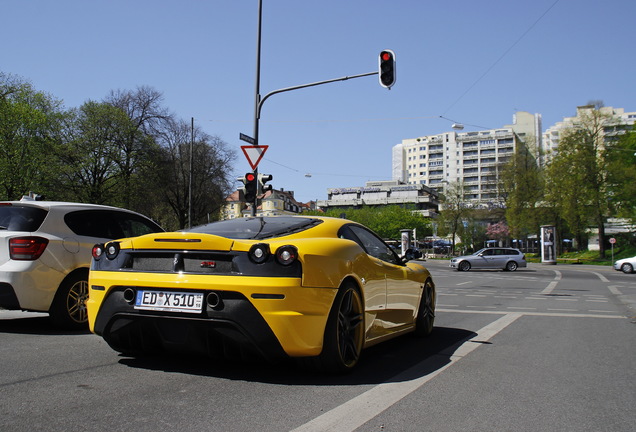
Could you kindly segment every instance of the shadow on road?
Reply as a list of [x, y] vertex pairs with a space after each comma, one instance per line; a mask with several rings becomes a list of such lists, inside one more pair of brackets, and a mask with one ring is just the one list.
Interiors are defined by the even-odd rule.
[[89, 333], [88, 328], [85, 330], [67, 330], [56, 328], [50, 320], [48, 315], [43, 314], [41, 315], [31, 315], [23, 317], [7, 318], [0, 319], [0, 333], [34, 335], [64, 335], [87, 334]]
[[463, 342], [475, 336], [473, 332], [456, 328], [436, 327], [429, 338], [417, 338], [411, 335], [406, 335], [370, 348], [364, 351], [360, 362], [354, 371], [345, 375], [332, 375], [311, 371], [292, 362], [288, 362], [272, 365], [261, 362], [222, 362], [199, 356], [167, 355], [137, 358], [122, 357], [119, 362], [129, 367], [222, 378], [234, 380], [261, 382], [288, 385], [342, 385], [375, 384], [386, 382], [411, 380], [434, 372], [450, 362], [450, 357], [455, 349]]

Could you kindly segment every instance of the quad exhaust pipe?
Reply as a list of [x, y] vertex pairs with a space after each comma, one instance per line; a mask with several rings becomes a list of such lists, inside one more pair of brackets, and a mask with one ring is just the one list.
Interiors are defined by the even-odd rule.
[[123, 293], [123, 297], [126, 302], [132, 305], [135, 302], [136, 294], [135, 290], [131, 288], [126, 288]]
[[213, 291], [209, 293], [208, 293], [206, 298], [206, 302], [209, 307], [214, 308], [219, 308], [222, 304], [222, 300], [218, 293], [217, 293]]

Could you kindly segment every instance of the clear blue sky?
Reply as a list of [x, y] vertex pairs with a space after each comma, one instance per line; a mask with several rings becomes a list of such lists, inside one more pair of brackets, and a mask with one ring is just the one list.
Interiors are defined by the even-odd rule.
[[[636, 111], [636, 68], [634, 55], [636, 0], [391, 0], [263, 0], [261, 95], [282, 88], [377, 70], [377, 57], [382, 48], [395, 50], [398, 65], [397, 84], [389, 91], [379, 86], [376, 75], [275, 95], [265, 102], [260, 125], [260, 144], [270, 146], [258, 170], [274, 175], [273, 187], [294, 190], [298, 200], [326, 199], [326, 188], [361, 186], [368, 180], [391, 180], [391, 148], [404, 139], [450, 131], [451, 122], [439, 117], [491, 129], [510, 124], [516, 110], [542, 114], [544, 129], [575, 113], [576, 106], [600, 99], [607, 105]], [[207, 133], [221, 137], [237, 152], [234, 177], [251, 170], [240, 149], [239, 133], [253, 135], [256, 35], [258, 0], [55, 0], [0, 0], [2, 14], [0, 70], [30, 80], [36, 88], [63, 100], [66, 107], [77, 107], [88, 100], [101, 100], [112, 90], [150, 86], [164, 94], [164, 105], [181, 118], [194, 121]]]

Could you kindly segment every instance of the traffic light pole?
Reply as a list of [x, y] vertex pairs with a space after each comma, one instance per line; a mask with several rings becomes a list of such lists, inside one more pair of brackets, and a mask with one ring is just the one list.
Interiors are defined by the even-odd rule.
[[[254, 127], [253, 132], [254, 146], [259, 145], [259, 122], [263, 103], [270, 97], [276, 94], [315, 86], [357, 78], [374, 75], [379, 75], [378, 71], [343, 77], [322, 81], [289, 87], [269, 92], [262, 99], [260, 95], [260, 73], [261, 51], [261, 35], [262, 13], [262, 0], [259, 0], [258, 11], [257, 42], [256, 67], [255, 101], [254, 114]], [[252, 216], [256, 216], [258, 200], [258, 192], [256, 197], [253, 202]], [[254, 167], [254, 175], [258, 177], [258, 170]]]
[[[261, 35], [262, 13], [262, 0], [259, 0], [258, 5], [258, 14], [257, 37], [256, 69], [255, 97], [254, 120], [253, 136], [254, 140], [253, 146], [259, 145], [259, 124], [260, 108], [261, 104], [260, 99], [260, 74], [261, 52]], [[252, 203], [252, 216], [256, 216], [258, 201], [258, 191]], [[258, 177], [258, 168], [254, 167], [254, 175]]]

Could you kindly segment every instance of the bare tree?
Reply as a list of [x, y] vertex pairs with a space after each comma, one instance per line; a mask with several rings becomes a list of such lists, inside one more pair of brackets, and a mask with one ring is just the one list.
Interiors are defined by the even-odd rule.
[[[187, 226], [188, 220], [190, 174], [192, 177], [192, 224], [206, 223], [208, 219], [216, 220], [220, 209], [233, 183], [230, 179], [232, 171], [231, 164], [236, 158], [235, 153], [227, 148], [226, 143], [217, 137], [208, 135], [196, 126], [193, 131], [191, 125], [184, 121], [173, 121], [168, 124], [159, 136], [161, 147], [161, 158], [156, 180], [164, 202], [168, 204], [172, 211], [179, 229]], [[193, 153], [192, 162], [192, 170], [190, 170], [190, 154], [191, 148]]]

